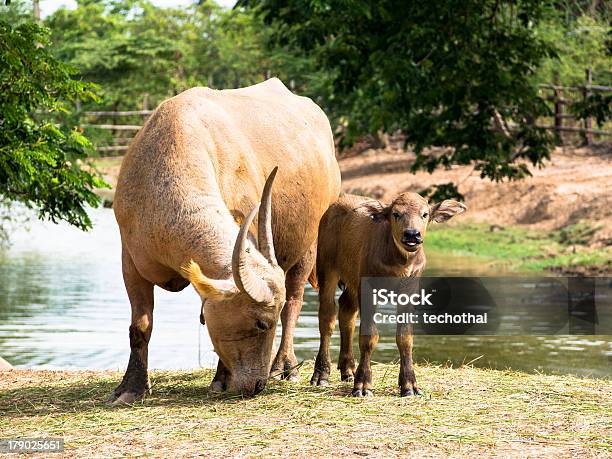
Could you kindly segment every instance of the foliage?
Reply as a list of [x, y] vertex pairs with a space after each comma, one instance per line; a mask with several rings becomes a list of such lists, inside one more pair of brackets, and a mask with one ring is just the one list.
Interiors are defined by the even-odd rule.
[[464, 202], [465, 196], [458, 192], [457, 187], [451, 182], [447, 182], [449, 183], [440, 184], [429, 187], [419, 192], [426, 199], [431, 202], [440, 202], [446, 199], [457, 199]]
[[[80, 1], [76, 10], [60, 9], [45, 20], [46, 24], [51, 30], [55, 54], [61, 60], [77, 67], [85, 79], [100, 84], [104, 90], [102, 105], [114, 109], [134, 109], [140, 105], [143, 95], [149, 93], [165, 97], [178, 83], [174, 80], [180, 77], [179, 65], [181, 57], [176, 42], [182, 35], [180, 24], [187, 15], [174, 9], [161, 14], [155, 9], [150, 12], [148, 4], [140, 5], [133, 1], [114, 2]], [[153, 18], [151, 13], [157, 13]]]
[[64, 220], [82, 229], [90, 228], [91, 224], [84, 205], [96, 206], [99, 201], [92, 188], [104, 186], [104, 182], [96, 175], [82, 168], [81, 162], [87, 155], [89, 141], [76, 129], [54, 117], [68, 112], [68, 101], [95, 98], [92, 86], [75, 79], [73, 69], [53, 57], [49, 50], [48, 31], [35, 24], [25, 22], [14, 27], [0, 17], [0, 197], [4, 201], [19, 201], [37, 209], [41, 218], [48, 218], [53, 221]]
[[262, 23], [249, 12], [224, 9], [212, 1], [199, 2], [186, 8], [158, 8], [146, 0], [108, 0], [102, 1], [80, 0], [75, 10], [60, 9], [45, 20], [46, 25], [51, 28], [56, 56], [78, 68], [86, 79], [100, 84], [103, 89], [103, 99], [96, 109], [133, 110], [142, 105], [143, 95], [148, 95], [149, 106], [153, 107], [163, 100], [193, 86], [202, 85], [221, 89], [251, 85], [263, 80], [269, 75], [276, 75], [287, 81], [292, 79], [282, 68], [299, 69], [303, 59], [286, 59], [287, 53], [266, 50], [264, 46], [265, 31]]
[[0, 0], [0, 16], [6, 21], [13, 25], [16, 25], [23, 22], [28, 19], [29, 19], [28, 14], [31, 13], [31, 6], [29, 2], [21, 1]]
[[[605, 3], [598, 0], [559, 0], [551, 3], [532, 0], [452, 1], [441, 3], [357, 0], [240, 1], [237, 7], [229, 10], [212, 1], [201, 0], [183, 8], [159, 8], [147, 0], [78, 0], [76, 10], [61, 8], [44, 20], [51, 31], [52, 51], [57, 58], [79, 69], [84, 79], [101, 85], [101, 99], [85, 101], [80, 109], [135, 110], [147, 99], [149, 108], [191, 86], [202, 85], [221, 89], [253, 84], [271, 76], [279, 76], [291, 89], [313, 98], [330, 116], [342, 147], [367, 134], [403, 131], [418, 154], [414, 168], [430, 169], [474, 162], [482, 177], [496, 180], [521, 178], [529, 173], [528, 164], [540, 166], [553, 145], [551, 136], [535, 126], [535, 120], [550, 112], [537, 90], [537, 83], [583, 84], [585, 66], [593, 68], [595, 83], [609, 84], [612, 42]], [[581, 116], [609, 117], [609, 100], [593, 97], [574, 110]], [[3, 17], [12, 12], [15, 24], [29, 9], [27, 0], [15, 0]], [[427, 192], [446, 196], [457, 195], [456, 185], [449, 183]], [[442, 154], [427, 154], [429, 146], [451, 146]], [[113, 136], [109, 131], [89, 131], [95, 140]], [[140, 117], [121, 121], [138, 125]], [[69, 122], [77, 124], [79, 115], [75, 112]]]
[[579, 86], [585, 84], [585, 70], [589, 68], [592, 70], [594, 84], [609, 85], [612, 81], [612, 51], [608, 46], [607, 40], [612, 37], [609, 22], [601, 18], [582, 15], [564, 22], [556, 15], [540, 23], [536, 30], [537, 36], [549, 45], [557, 47], [557, 57], [544, 59], [534, 76], [535, 83], [554, 83], [569, 86]]
[[[274, 42], [290, 46], [295, 52], [314, 54], [319, 65], [330, 72], [333, 99], [326, 100], [326, 108], [336, 119], [345, 118], [347, 140], [351, 141], [366, 133], [403, 131], [418, 155], [414, 167], [431, 171], [437, 167], [475, 162], [482, 176], [496, 180], [521, 178], [530, 172], [522, 159], [539, 166], [548, 156], [552, 138], [535, 126], [534, 120], [548, 111], [530, 78], [542, 60], [555, 55], [554, 49], [535, 34], [535, 26], [550, 12], [543, 2], [525, 0], [516, 2], [490, 0], [484, 1], [415, 2], [411, 4], [394, 0], [290, 1], [267, 0], [262, 2], [243, 0], [239, 4], [251, 7], [275, 29]], [[451, 146], [450, 152], [439, 155], [425, 155], [424, 148], [430, 146]], [[511, 130], [504, 126], [506, 122], [514, 124]]]
[[572, 112], [580, 119], [585, 119], [589, 117], [595, 117], [596, 121], [599, 126], [603, 126], [608, 120], [612, 119], [612, 94], [606, 94], [596, 93], [588, 96], [585, 100], [576, 102], [571, 108]]

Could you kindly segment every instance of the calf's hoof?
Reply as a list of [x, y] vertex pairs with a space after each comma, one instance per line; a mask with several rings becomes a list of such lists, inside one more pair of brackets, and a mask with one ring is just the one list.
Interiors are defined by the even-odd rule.
[[421, 391], [418, 388], [415, 387], [411, 388], [407, 388], [401, 389], [400, 387], [400, 396], [402, 397], [417, 396], [422, 395]]
[[355, 397], [373, 397], [373, 392], [369, 389], [354, 389], [352, 392], [352, 396]]
[[312, 377], [311, 376], [310, 384], [313, 386], [325, 386], [329, 385], [329, 375], [324, 372], [317, 370], [315, 370]]
[[349, 358], [344, 357], [339, 359], [338, 368], [341, 374], [341, 381], [346, 382], [350, 382], [354, 381], [355, 369], [355, 365], [353, 357]]

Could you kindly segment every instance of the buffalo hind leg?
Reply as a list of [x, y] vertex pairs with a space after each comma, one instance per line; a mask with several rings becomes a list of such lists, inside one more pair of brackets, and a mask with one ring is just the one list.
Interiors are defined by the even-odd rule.
[[368, 396], [372, 396], [372, 384], [371, 361], [371, 357], [379, 338], [377, 329], [372, 317], [366, 317], [362, 314], [361, 318], [359, 342], [360, 352], [360, 361], [354, 379], [354, 387], [352, 393], [354, 397]]
[[286, 279], [286, 301], [281, 313], [282, 331], [281, 343], [275, 358], [272, 364], [270, 374], [274, 377], [293, 381], [297, 381], [299, 374], [297, 367], [297, 361], [295, 354], [293, 340], [295, 327], [302, 307], [305, 284], [314, 266], [316, 250], [316, 244], [315, 243], [300, 261], [287, 272]]
[[398, 382], [400, 390], [400, 396], [404, 397], [405, 396], [418, 395], [419, 393], [416, 382], [416, 378], [413, 365], [413, 359], [412, 354], [413, 340], [412, 325], [397, 324], [396, 341], [400, 355], [400, 370]]
[[358, 302], [347, 288], [340, 297], [339, 302], [339, 321], [341, 337], [341, 342], [338, 363], [338, 368], [341, 373], [341, 381], [353, 381], [355, 372], [355, 362], [353, 354], [353, 339], [356, 319], [358, 312]]
[[124, 247], [122, 255], [122, 264], [124, 281], [131, 306], [131, 324], [129, 328], [130, 347], [131, 351], [127, 369], [122, 381], [112, 394], [109, 401], [114, 404], [131, 403], [142, 399], [146, 392], [150, 393], [151, 387], [147, 369], [148, 359], [148, 344], [151, 336], [153, 321], [153, 311], [154, 301], [153, 284], [142, 278], [136, 269], [130, 256]]
[[332, 334], [335, 327], [336, 317], [335, 292], [338, 281], [338, 276], [331, 273], [326, 273], [319, 276], [319, 307], [318, 314], [320, 337], [320, 347], [315, 362], [314, 371], [309, 384], [320, 386], [329, 384], [329, 378], [331, 370], [331, 363], [329, 347]]

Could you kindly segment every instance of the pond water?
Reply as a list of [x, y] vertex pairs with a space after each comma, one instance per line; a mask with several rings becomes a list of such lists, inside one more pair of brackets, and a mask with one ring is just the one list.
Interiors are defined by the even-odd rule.
[[[11, 245], [0, 254], [0, 355], [17, 367], [67, 369], [124, 369], [127, 363], [129, 348], [128, 332], [130, 309], [121, 274], [119, 232], [111, 209], [91, 210], [95, 230], [85, 233], [63, 224], [58, 225], [34, 220], [25, 228], [14, 229], [11, 234]], [[603, 377], [611, 375], [612, 337], [524, 336], [501, 337], [451, 336], [416, 336], [415, 341], [415, 360], [457, 365], [473, 361], [475, 366], [555, 373], [571, 373]], [[149, 349], [150, 368], [171, 369], [215, 366], [216, 358], [205, 327], [199, 324], [200, 299], [191, 287], [177, 294], [156, 289], [153, 337]], [[296, 333], [295, 344], [298, 360], [315, 358], [318, 347], [317, 306], [316, 292], [309, 289]], [[474, 258], [443, 255], [429, 252], [428, 275], [475, 275], [494, 274], [484, 261]], [[373, 357], [377, 361], [396, 361], [398, 356], [394, 337], [383, 337]], [[331, 356], [338, 355], [339, 335], [335, 331]]]

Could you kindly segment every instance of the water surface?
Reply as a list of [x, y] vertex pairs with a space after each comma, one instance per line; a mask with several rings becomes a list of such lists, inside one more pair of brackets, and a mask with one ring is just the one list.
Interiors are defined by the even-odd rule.
[[[120, 243], [118, 229], [111, 209], [91, 210], [95, 230], [85, 233], [71, 227], [33, 220], [28, 227], [14, 230], [11, 235], [12, 245], [0, 255], [0, 355], [17, 367], [68, 369], [124, 369], [128, 361], [130, 309], [121, 274]], [[612, 342], [609, 337], [574, 337], [558, 336], [536, 337], [416, 336], [415, 360], [459, 365], [472, 361], [475, 366], [600, 376], [610, 376]], [[156, 288], [153, 336], [149, 348], [150, 368], [177, 369], [215, 366], [216, 359], [205, 327], [199, 324], [200, 299], [190, 286], [181, 293], [172, 293]], [[296, 330], [295, 346], [298, 359], [313, 359], [318, 348], [317, 304], [316, 291], [307, 290], [305, 305]], [[478, 258], [451, 256], [428, 252], [428, 275], [496, 275], [487, 262]], [[398, 356], [394, 337], [383, 337], [373, 357], [377, 361], [396, 361]], [[339, 337], [336, 331], [332, 343], [332, 356], [338, 355]]]

